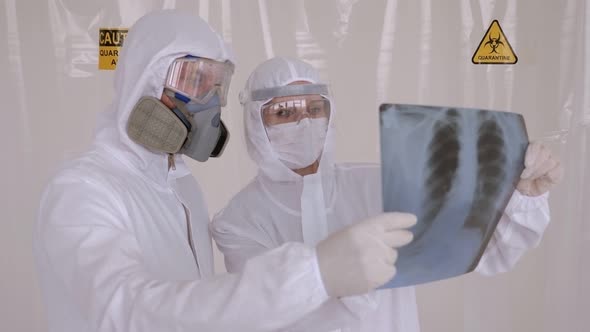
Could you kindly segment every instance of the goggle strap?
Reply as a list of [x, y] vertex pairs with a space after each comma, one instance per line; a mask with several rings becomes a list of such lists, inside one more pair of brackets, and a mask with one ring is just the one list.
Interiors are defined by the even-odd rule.
[[174, 98], [175, 98], [185, 103], [188, 103], [192, 100], [184, 95], [177, 92], [174, 92]]

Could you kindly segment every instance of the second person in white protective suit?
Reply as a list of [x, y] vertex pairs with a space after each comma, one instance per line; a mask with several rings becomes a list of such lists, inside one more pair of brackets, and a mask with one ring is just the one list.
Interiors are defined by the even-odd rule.
[[[362, 294], [381, 285], [394, 275], [393, 247], [409, 243], [412, 234], [400, 228], [412, 226], [416, 218], [406, 214], [384, 214], [355, 226], [315, 247], [298, 243], [289, 243], [249, 261], [239, 273], [214, 276], [208, 212], [200, 187], [183, 162], [182, 155], [201, 161], [221, 153], [228, 134], [220, 118], [233, 68], [233, 57], [219, 36], [199, 17], [175, 11], [162, 11], [146, 15], [133, 25], [125, 41], [115, 73], [115, 96], [89, 150], [66, 165], [49, 183], [43, 195], [34, 237], [34, 251], [46, 308], [50, 332], [272, 331], [286, 327], [319, 307], [332, 296]], [[358, 272], [353, 279], [338, 272], [347, 271], [350, 264], [356, 264]], [[351, 255], [342, 258], [333, 248], [350, 251]]]
[[[250, 76], [240, 97], [244, 108], [245, 130], [249, 154], [259, 167], [258, 175], [231, 200], [225, 208], [215, 216], [211, 227], [213, 236], [224, 255], [227, 271], [234, 273], [242, 271], [249, 260], [285, 243], [294, 241], [314, 245], [329, 235], [360, 220], [380, 213], [382, 209], [380, 170], [377, 165], [344, 163], [336, 164], [333, 159], [334, 144], [333, 119], [337, 114], [327, 88], [320, 80], [318, 71], [300, 60], [277, 57], [266, 61], [258, 66]], [[506, 271], [513, 267], [526, 250], [537, 245], [549, 221], [548, 188], [559, 179], [561, 171], [559, 164], [543, 146], [535, 144], [529, 146], [525, 160], [526, 168], [518, 187], [525, 195], [516, 190], [476, 270], [487, 275]], [[374, 291], [368, 295], [332, 299], [303, 319], [289, 327], [289, 331], [357, 331], [418, 332], [419, 326], [414, 287]], [[352, 265], [346, 276], [354, 275], [356, 269]]]

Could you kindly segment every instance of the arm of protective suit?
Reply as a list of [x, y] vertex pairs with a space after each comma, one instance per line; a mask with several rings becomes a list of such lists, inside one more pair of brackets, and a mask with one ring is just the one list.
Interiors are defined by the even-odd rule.
[[[365, 316], [370, 312], [377, 309], [377, 296], [376, 291], [372, 291], [364, 295], [330, 299], [319, 308], [315, 310], [289, 327], [287, 331], [330, 331], [349, 326]], [[263, 231], [257, 232], [261, 235], [255, 239], [239, 229], [223, 222], [216, 216], [210, 227], [212, 235], [219, 249], [224, 255], [225, 265], [228, 272], [233, 273], [240, 273], [251, 259], [270, 251], [276, 246], [271, 240], [264, 236]]]
[[515, 191], [511, 198], [499, 223], [476, 269], [477, 272], [483, 275], [491, 275], [508, 271], [514, 267], [520, 258], [528, 249], [536, 247], [539, 244], [543, 234], [550, 220], [550, 214], [548, 200], [548, 193], [535, 197], [524, 196], [517, 191]]
[[132, 229], [126, 222], [125, 209], [113, 195], [98, 185], [79, 182], [52, 184], [42, 203], [39, 240], [53, 273], [63, 282], [68, 293], [63, 295], [73, 297], [93, 331], [134, 332], [159, 331], [271, 331], [284, 328], [319, 307], [328, 299], [319, 271], [315, 250], [302, 244], [287, 244], [249, 261], [240, 274], [226, 274], [203, 280], [161, 280], [153, 276], [143, 263], [144, 257]]

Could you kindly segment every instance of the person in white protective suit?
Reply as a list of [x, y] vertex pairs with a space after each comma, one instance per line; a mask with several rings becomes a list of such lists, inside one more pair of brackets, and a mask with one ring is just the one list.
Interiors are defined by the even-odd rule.
[[[232, 273], [243, 271], [251, 259], [285, 243], [295, 241], [314, 245], [332, 233], [382, 211], [380, 169], [377, 165], [344, 163], [336, 165], [333, 160], [334, 142], [332, 123], [336, 113], [326, 85], [321, 82], [317, 71], [309, 65], [299, 60], [277, 57], [260, 64], [250, 76], [240, 96], [244, 111], [245, 132], [249, 154], [259, 167], [258, 175], [231, 200], [229, 204], [213, 218], [211, 226], [213, 237], [224, 255], [227, 270]], [[510, 270], [526, 250], [537, 245], [549, 221], [548, 188], [561, 178], [561, 166], [543, 145], [531, 144], [527, 150], [522, 178], [506, 209], [477, 269], [480, 274], [489, 275]], [[289, 327], [288, 331], [395, 331], [412, 332], [419, 331], [416, 301], [413, 287], [375, 291], [363, 296], [334, 298], [301, 320]], [[354, 267], [346, 276], [355, 275]]]
[[[378, 287], [394, 276], [395, 248], [410, 242], [413, 236], [406, 229], [417, 221], [409, 214], [382, 214], [347, 229], [315, 246], [298, 243], [288, 243], [249, 261], [239, 273], [214, 276], [208, 214], [201, 191], [182, 159], [182, 155], [201, 161], [220, 155], [229, 135], [220, 118], [233, 68], [233, 58], [219, 36], [200, 18], [174, 11], [162, 11], [149, 14], [138, 20], [130, 30], [123, 47], [115, 74], [115, 99], [102, 119], [91, 150], [65, 165], [49, 183], [43, 195], [34, 237], [34, 252], [48, 317], [49, 331], [69, 332], [92, 331], [134, 332], [165, 331], [272, 331], [286, 327], [318, 308], [331, 297], [363, 294]], [[354, 265], [357, 272], [352, 278], [341, 276]], [[346, 258], [339, 255], [339, 251], [348, 251]]]

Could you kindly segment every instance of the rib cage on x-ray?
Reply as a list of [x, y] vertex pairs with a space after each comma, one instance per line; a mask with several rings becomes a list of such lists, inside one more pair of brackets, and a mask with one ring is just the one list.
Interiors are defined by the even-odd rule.
[[412, 228], [414, 242], [400, 249], [397, 265], [398, 275], [385, 287], [397, 287], [427, 282], [452, 277], [472, 271], [477, 265], [509, 199], [523, 168], [524, 154], [528, 141], [522, 117], [518, 114], [471, 109], [385, 104], [380, 108], [383, 188], [384, 211], [412, 212], [418, 216], [418, 224]]

